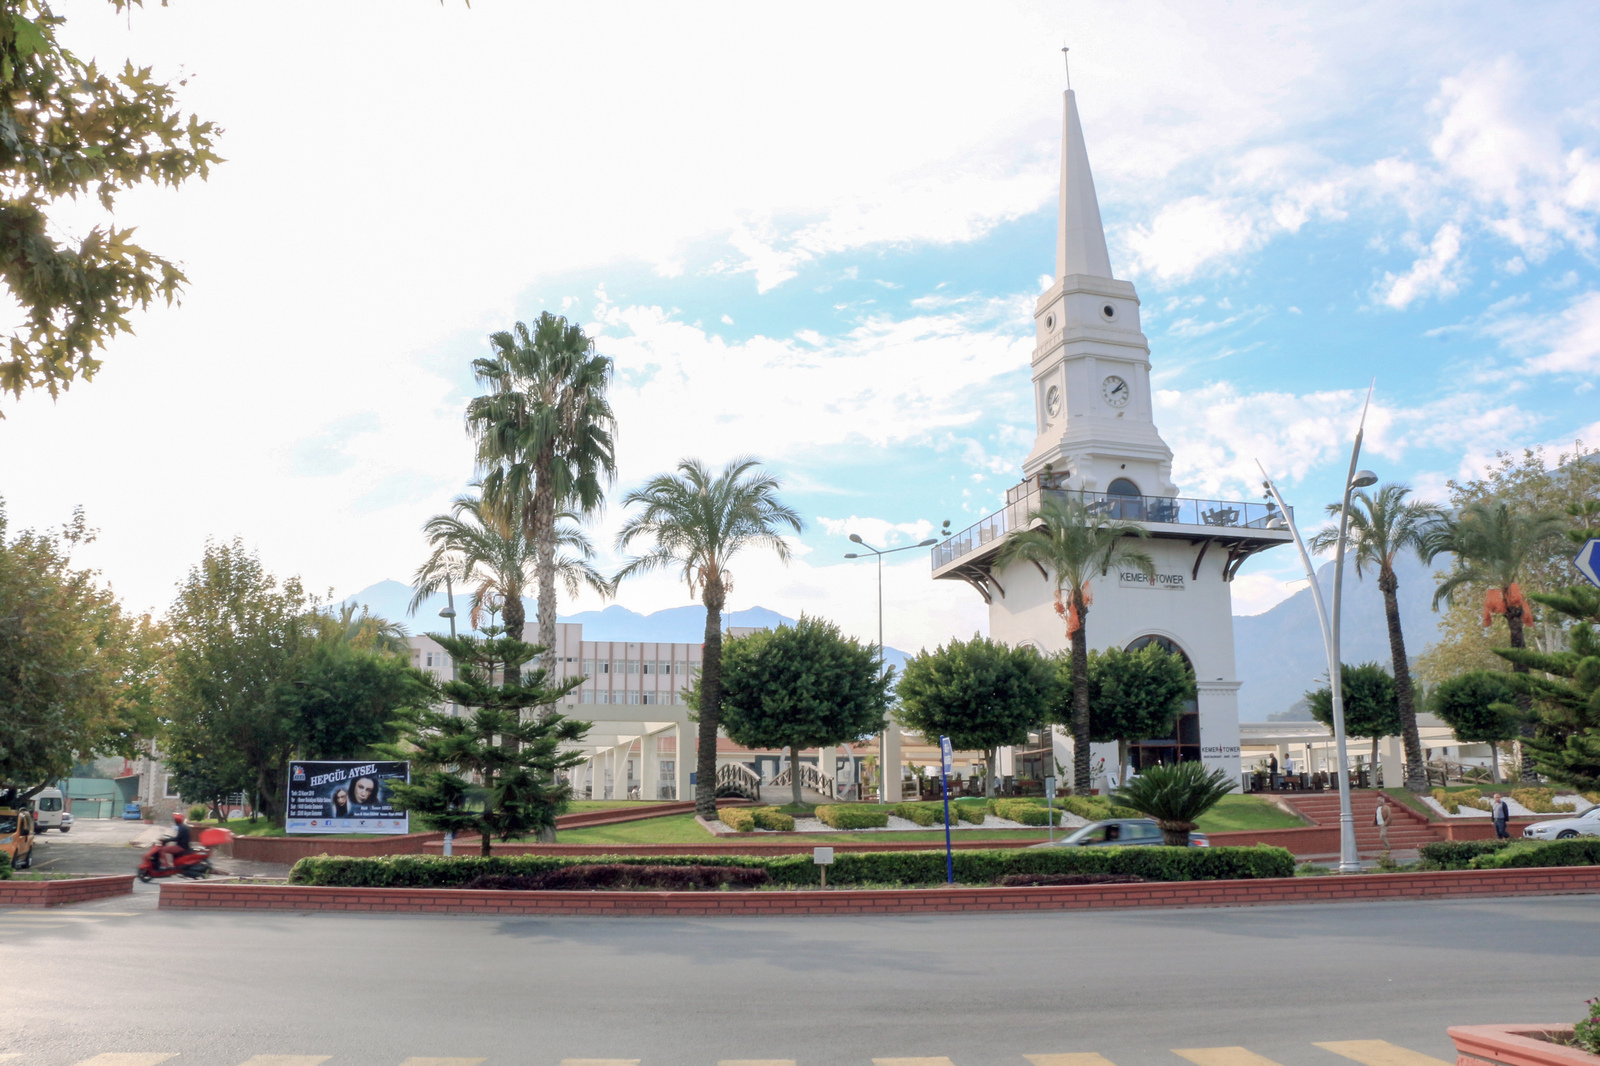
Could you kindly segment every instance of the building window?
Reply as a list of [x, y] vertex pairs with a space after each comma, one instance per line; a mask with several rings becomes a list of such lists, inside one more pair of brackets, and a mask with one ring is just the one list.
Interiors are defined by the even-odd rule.
[[657, 693], [651, 692], [645, 692], [641, 694], [641, 702], [646, 705], [653, 705], [658, 703]]
[[641, 667], [641, 673], [648, 675], [656, 673], [654, 660], [643, 660]]
[[630, 675], [636, 675], [639, 673], [640, 661], [636, 660], [628, 660], [626, 672]]
[[595, 672], [595, 660], [591, 659], [587, 659], [583, 661], [581, 673], [585, 677], [592, 677]]
[[676, 660], [676, 672], [678, 676], [687, 676], [689, 664], [687, 660]]
[[629, 691], [627, 694], [627, 703], [631, 705], [636, 705], [640, 703], [640, 693], [636, 691]]
[[173, 783], [172, 775], [165, 775], [164, 790], [164, 794], [166, 798], [179, 798], [179, 794]]
[[611, 664], [609, 660], [599, 660], [598, 665], [600, 674], [608, 674], [611, 670]]

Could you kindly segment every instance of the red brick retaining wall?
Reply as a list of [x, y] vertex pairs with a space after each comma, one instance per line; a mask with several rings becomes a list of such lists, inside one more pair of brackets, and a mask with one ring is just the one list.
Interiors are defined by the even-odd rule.
[[292, 864], [302, 858], [315, 855], [330, 855], [360, 857], [399, 854], [421, 854], [425, 843], [442, 840], [443, 832], [433, 832], [370, 837], [357, 839], [308, 836], [282, 837], [238, 836], [230, 846], [232, 858], [249, 861]]
[[0, 880], [0, 906], [55, 906], [114, 896], [131, 894], [134, 874], [38, 881]]
[[1600, 867], [1549, 868], [1243, 880], [1022, 888], [970, 887], [868, 891], [835, 890], [678, 892], [532, 892], [447, 889], [392, 889], [210, 884], [205, 882], [163, 883], [160, 899], [161, 908], [309, 910], [355, 912], [571, 915], [658, 915], [667, 916], [921, 913], [1239, 906], [1302, 903], [1600, 893]]

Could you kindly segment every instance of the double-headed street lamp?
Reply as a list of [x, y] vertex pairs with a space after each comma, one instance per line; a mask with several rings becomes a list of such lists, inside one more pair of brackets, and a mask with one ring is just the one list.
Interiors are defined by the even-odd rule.
[[[931, 538], [917, 544], [882, 550], [867, 544], [859, 534], [851, 533], [849, 539], [874, 555], [877, 562], [879, 651], [880, 673], [886, 668], [884, 656], [882, 571], [882, 559], [886, 555], [902, 551], [928, 547], [938, 542]], [[879, 803], [887, 802], [888, 765], [892, 748], [894, 759], [898, 763], [899, 752], [898, 737], [891, 738], [890, 731], [896, 728], [892, 721], [886, 720], [884, 732], [880, 736], [880, 760], [879, 764], [880, 792]], [[862, 556], [858, 553], [847, 553], [843, 558], [856, 559]]]
[[1347, 540], [1350, 499], [1353, 490], [1377, 484], [1377, 474], [1357, 468], [1371, 392], [1370, 388], [1354, 442], [1349, 469], [1340, 506], [1331, 615], [1325, 610], [1314, 566], [1281, 494], [1258, 460], [1268, 490], [1277, 503], [1284, 523], [1291, 533], [1307, 574], [1324, 640], [1330, 681], [1333, 728], [1338, 768], [1337, 780], [1340, 804], [1340, 851], [1339, 872], [1358, 873], [1360, 868], [1350, 796], [1340, 656], [1340, 627], [1343, 567]]

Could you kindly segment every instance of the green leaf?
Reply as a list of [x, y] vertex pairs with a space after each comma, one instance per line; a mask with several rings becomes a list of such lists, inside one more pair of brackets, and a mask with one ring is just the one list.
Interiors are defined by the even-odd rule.
[[20, 15], [11, 15], [16, 48], [19, 58], [26, 59], [39, 52], [48, 49], [49, 42], [44, 32], [33, 22]]

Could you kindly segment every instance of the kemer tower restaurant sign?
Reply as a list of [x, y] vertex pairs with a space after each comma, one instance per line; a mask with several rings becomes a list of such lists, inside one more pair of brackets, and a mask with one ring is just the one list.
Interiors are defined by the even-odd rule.
[[[1230, 583], [1247, 557], [1292, 539], [1274, 504], [1184, 498], [1171, 478], [1172, 454], [1152, 420], [1149, 345], [1140, 328], [1140, 303], [1133, 283], [1114, 279], [1074, 95], [1065, 92], [1055, 283], [1038, 299], [1032, 373], [1037, 435], [1019, 483], [1008, 491], [1005, 507], [932, 549], [934, 579], [966, 581], [989, 605], [991, 637], [1013, 645], [1032, 644], [1048, 654], [1068, 646], [1064, 624], [1054, 609], [1054, 585], [1030, 562], [997, 569], [994, 560], [1007, 533], [1024, 527], [1045, 497], [1069, 495], [1109, 518], [1140, 523], [1151, 535], [1139, 544], [1155, 560], [1155, 582], [1138, 572], [1114, 571], [1093, 581], [1094, 604], [1085, 621], [1089, 648], [1137, 648], [1153, 641], [1184, 654], [1197, 678], [1198, 700], [1180, 719], [1174, 735], [1133, 744], [1134, 766], [1199, 758], [1237, 778], [1240, 768]], [[1094, 753], [1115, 765], [1114, 744]]]

